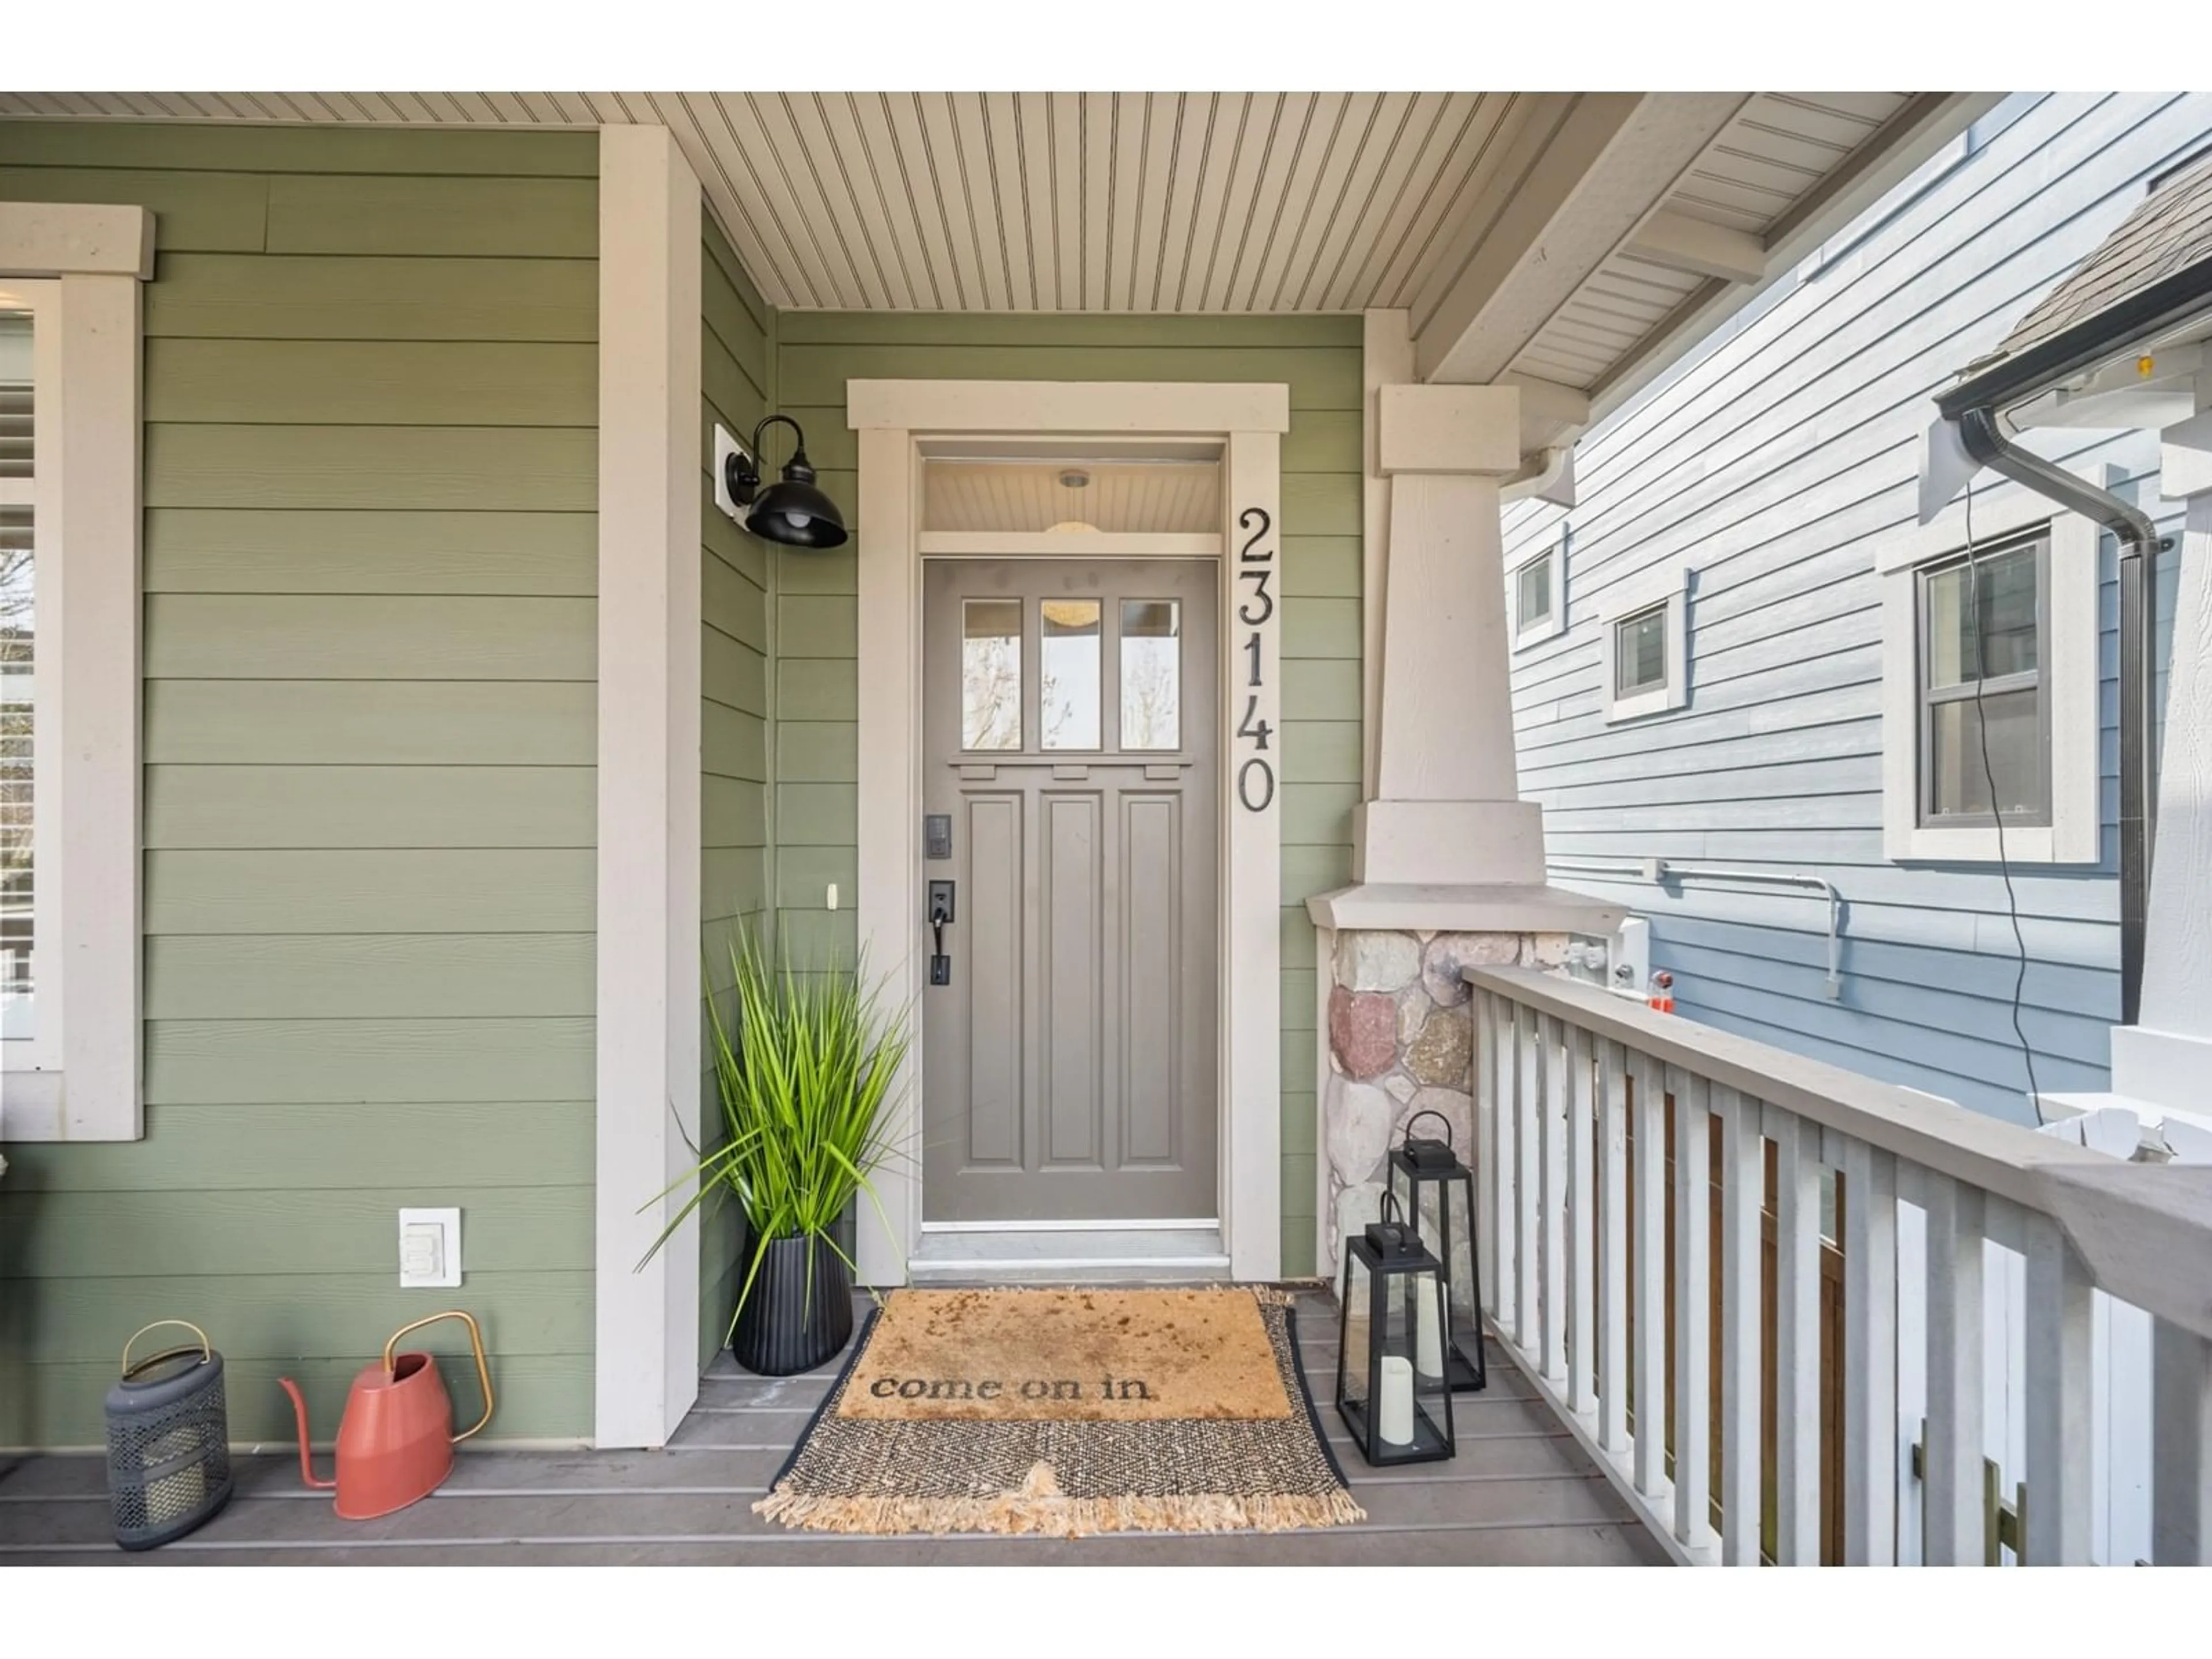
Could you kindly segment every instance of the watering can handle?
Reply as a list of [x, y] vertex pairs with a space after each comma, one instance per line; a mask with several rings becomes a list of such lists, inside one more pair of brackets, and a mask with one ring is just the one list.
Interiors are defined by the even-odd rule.
[[388, 1376], [392, 1371], [397, 1345], [404, 1336], [434, 1323], [452, 1318], [464, 1322], [468, 1328], [484, 1401], [484, 1413], [473, 1426], [452, 1437], [453, 1443], [459, 1443], [478, 1433], [489, 1422], [494, 1408], [494, 1394], [480, 1329], [474, 1317], [464, 1310], [449, 1310], [422, 1318], [402, 1328], [387, 1340], [383, 1355], [383, 1367]]

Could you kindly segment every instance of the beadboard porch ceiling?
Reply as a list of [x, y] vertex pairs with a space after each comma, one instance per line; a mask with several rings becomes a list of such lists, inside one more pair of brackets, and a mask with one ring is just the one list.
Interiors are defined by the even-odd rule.
[[0, 117], [438, 126], [578, 127], [644, 123], [671, 127], [763, 295], [781, 308], [1247, 313], [1407, 309], [1422, 379], [1481, 382], [1510, 372], [1589, 393], [1597, 416], [1623, 399], [1734, 307], [1948, 142], [1994, 98], [1943, 93], [0, 93]]

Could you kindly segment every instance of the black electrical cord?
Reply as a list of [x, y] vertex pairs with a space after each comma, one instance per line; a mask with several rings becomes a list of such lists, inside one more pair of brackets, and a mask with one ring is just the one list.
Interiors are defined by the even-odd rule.
[[[2007, 900], [2008, 915], [2016, 948], [2016, 973], [2011, 997], [2010, 1019], [2026, 1069], [2029, 1106], [2040, 1120], [2039, 1091], [2036, 1080], [2033, 1049], [2022, 1025], [2024, 985], [2028, 959], [2007, 848], [2004, 819], [1990, 758], [1984, 705], [1984, 686], [1986, 672], [1978, 600], [1978, 551], [1972, 530], [1972, 486], [1970, 482], [1966, 493], [1965, 518], [1968, 580], [1967, 612], [1975, 676], [1974, 700], [1981, 762], [1996, 830], [1998, 860]], [[2039, 625], [2038, 638], [2038, 668], [2045, 667], [2045, 658]], [[2047, 699], [2051, 692], [2046, 676], [2038, 695]]]

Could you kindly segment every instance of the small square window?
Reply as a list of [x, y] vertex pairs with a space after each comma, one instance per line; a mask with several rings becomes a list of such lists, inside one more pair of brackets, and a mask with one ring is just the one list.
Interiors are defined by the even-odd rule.
[[1688, 703], [1687, 569], [1670, 568], [1632, 577], [1620, 585], [1617, 599], [1610, 590], [1601, 605], [1602, 632], [1601, 689], [1604, 720], [1614, 722], [1681, 709]]
[[1555, 637], [1563, 629], [1562, 560], [1560, 546], [1553, 544], [1517, 567], [1511, 574], [1513, 637], [1516, 648]]

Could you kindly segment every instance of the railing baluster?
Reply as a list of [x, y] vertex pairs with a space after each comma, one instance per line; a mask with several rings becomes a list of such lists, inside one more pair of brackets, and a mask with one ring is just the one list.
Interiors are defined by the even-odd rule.
[[2028, 1493], [2022, 1565], [2089, 1565], [2093, 1529], [2090, 1417], [2092, 1407], [2092, 1345], [2094, 1287], [2088, 1272], [2057, 1223], [2042, 1215], [2026, 1215], [2025, 1286], [2026, 1488]]
[[1599, 1444], [1617, 1456], [1628, 1450], [1628, 1356], [1627, 1146], [1626, 1054], [1623, 1043], [1609, 1040], [1602, 1042], [1599, 1086], [1600, 1232], [1597, 1254]]
[[2152, 1559], [2156, 1565], [2212, 1565], [2212, 1342], [2166, 1320], [2157, 1320], [2153, 1334], [2153, 1431], [2155, 1462], [2153, 1475]]
[[1710, 1469], [1710, 1176], [1708, 1083], [1705, 1079], [1668, 1066], [1666, 1075], [1674, 1115], [1674, 1534], [1686, 1549], [1700, 1549], [1711, 1540]]
[[1777, 1145], [1776, 1559], [1782, 1565], [1820, 1564], [1820, 1175], [1818, 1129], [1770, 1105], [1765, 1114], [1768, 1135]]
[[1493, 1075], [1492, 1160], [1486, 1179], [1490, 1206], [1492, 1272], [1495, 1288], [1493, 1321], [1501, 1335], [1514, 1335], [1519, 1317], [1516, 1304], [1517, 1276], [1515, 1255], [1516, 1196], [1515, 1130], [1521, 1024], [1534, 1015], [1508, 998], [1499, 998], [1497, 1004], [1498, 1027], [1491, 1054]]
[[1984, 1446], [1984, 1196], [1980, 1190], [1931, 1170], [1926, 1174], [1927, 1234], [1927, 1389], [1929, 1401], [1925, 1455], [1923, 1559], [1929, 1565], [1982, 1565], [1985, 1559], [1985, 1522], [1982, 1495]]
[[1635, 1415], [1633, 1470], [1636, 1490], [1646, 1498], [1657, 1499], [1666, 1492], [1664, 1383], [1666, 1281], [1664, 1223], [1665, 1187], [1663, 1098], [1657, 1063], [1639, 1053], [1631, 1055], [1630, 1070], [1633, 1085], [1634, 1153], [1632, 1171], [1635, 1249], [1632, 1355], [1632, 1393]]
[[1518, 1069], [1515, 1117], [1516, 1180], [1516, 1190], [1515, 1253], [1516, 1279], [1514, 1339], [1524, 1353], [1532, 1353], [1539, 1348], [1541, 1313], [1538, 1302], [1540, 1251], [1538, 1233], [1541, 1195], [1539, 1176], [1540, 1103], [1545, 1067], [1542, 1036], [1543, 1017], [1532, 1010], [1522, 1010], [1519, 1025], [1519, 1041], [1516, 1046]]
[[1717, 1084], [1712, 1090], [1711, 1108], [1722, 1116], [1722, 1261], [1723, 1559], [1729, 1565], [1758, 1565], [1760, 1560], [1762, 1492], [1762, 1222], [1765, 1171], [1760, 1103]]
[[1594, 1178], [1592, 1041], [1589, 1030], [1577, 1024], [1569, 1027], [1565, 1071], [1567, 1089], [1567, 1245], [1569, 1290], [1567, 1344], [1567, 1402], [1571, 1411], [1585, 1414], [1593, 1409], [1595, 1262]]
[[1474, 1255], [1478, 1258], [1476, 1298], [1479, 1310], [1495, 1313], [1492, 1227], [1492, 1210], [1488, 1200], [1495, 1154], [1494, 1127], [1495, 1094], [1490, 1073], [1496, 1031], [1493, 994], [1476, 988], [1470, 1003], [1471, 1077], [1474, 1146], [1470, 1163], [1476, 1173], [1475, 1212], [1468, 1219], [1475, 1238]]
[[1893, 1565], [1896, 1559], [1897, 1432], [1897, 1323], [1896, 1166], [1893, 1155], [1854, 1139], [1847, 1146], [1844, 1170], [1844, 1560], [1847, 1565]]
[[1565, 1154], [1567, 1075], [1563, 1056], [1564, 1032], [1557, 1016], [1545, 1016], [1539, 1028], [1542, 1064], [1540, 1079], [1538, 1138], [1540, 1191], [1540, 1368], [1544, 1377], [1563, 1386], [1565, 1370], [1566, 1273], [1565, 1249]]

